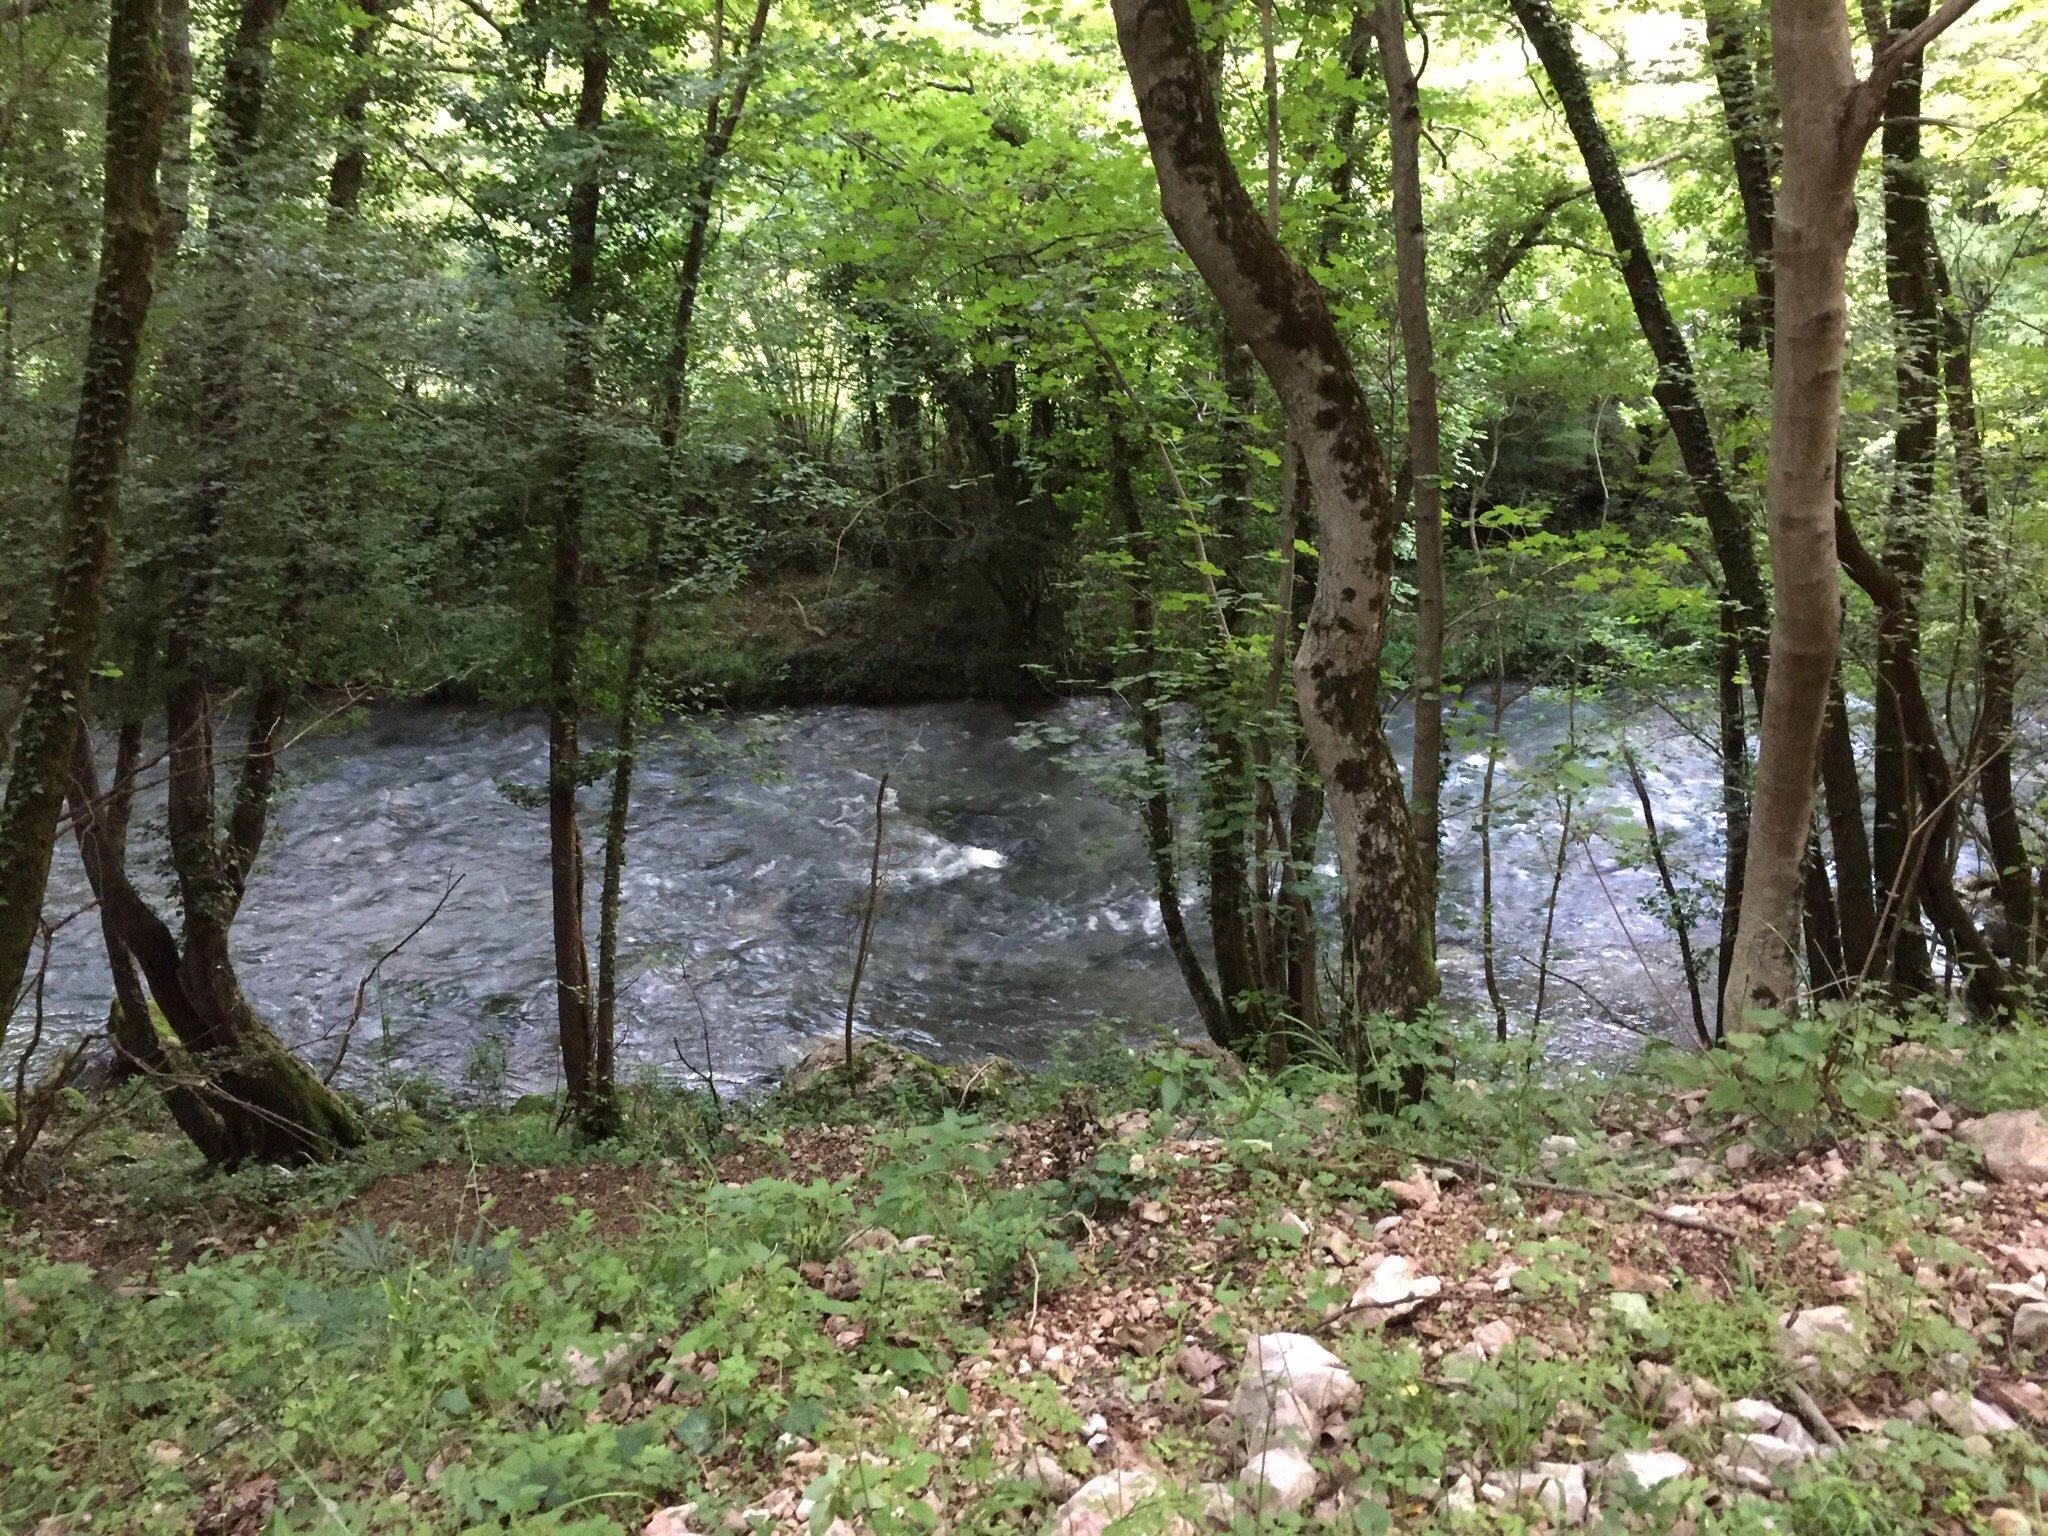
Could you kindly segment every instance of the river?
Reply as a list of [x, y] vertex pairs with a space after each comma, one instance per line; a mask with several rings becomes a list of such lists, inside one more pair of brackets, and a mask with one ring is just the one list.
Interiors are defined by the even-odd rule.
[[[1083, 1049], [1097, 1020], [1128, 1035], [1196, 1027], [1182, 983], [1165, 946], [1132, 810], [1101, 782], [1119, 749], [1113, 704], [1068, 699], [1034, 707], [985, 702], [823, 707], [677, 723], [649, 740], [637, 789], [622, 922], [621, 1072], [712, 1073], [727, 1087], [758, 1085], [795, 1057], [799, 1041], [839, 1025], [867, 880], [877, 776], [890, 774], [883, 894], [860, 1023], [944, 1060], [994, 1052], [1034, 1065]], [[398, 1070], [510, 1092], [555, 1084], [545, 814], [519, 803], [545, 776], [545, 735], [538, 720], [455, 708], [392, 706], [294, 747], [267, 843], [234, 934], [244, 987], [284, 1035], [324, 1070], [364, 972], [448, 895], [441, 913], [381, 969], [340, 1073], [347, 1083]], [[1683, 1041], [1692, 1033], [1681, 970], [1627, 780], [1598, 760], [1573, 802], [1574, 829], [1555, 912], [1542, 1032], [1556, 1054], [1587, 1060], [1634, 1047], [1645, 1033]], [[1636, 745], [1681, 883], [1720, 873], [1717, 765], [1697, 736], [1660, 712], [1525, 695], [1506, 714], [1495, 842], [1496, 941], [1504, 993], [1518, 1029], [1529, 1025], [1558, 843], [1559, 801], [1543, 781], [1542, 762], [1566, 738]], [[1483, 736], [1455, 732], [1445, 796], [1441, 962], [1447, 1008], [1487, 1015], [1476, 937], [1480, 872], [1475, 809], [1486, 758]], [[45, 983], [46, 1038], [74, 1036], [103, 1020], [109, 983], [90, 916], [58, 933]], [[157, 789], [140, 797], [132, 860], [140, 882], [162, 896], [162, 801]], [[53, 872], [49, 911], [62, 915], [85, 902], [84, 877], [67, 842]], [[586, 793], [595, 906], [601, 790]], [[1695, 944], [1711, 970], [1713, 901]], [[1061, 747], [1020, 743], [1020, 733], [1061, 738]], [[1395, 719], [1396, 752], [1406, 756], [1406, 723]]]

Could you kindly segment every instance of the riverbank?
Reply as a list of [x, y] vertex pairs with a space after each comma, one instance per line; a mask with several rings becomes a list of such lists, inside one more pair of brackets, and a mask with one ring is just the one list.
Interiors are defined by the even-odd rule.
[[[566, 1142], [544, 1103], [435, 1121], [387, 1103], [373, 1150], [340, 1167], [201, 1179], [140, 1101], [60, 1128], [76, 1144], [5, 1235], [0, 1523], [23, 1531], [646, 1531], [1098, 1533], [1140, 1493], [1158, 1501], [1157, 1528], [1782, 1530], [2021, 1532], [2048, 1477], [2034, 1349], [2048, 1332], [2048, 1231], [2033, 1148], [1973, 1147], [1975, 1111], [2048, 1101], [2048, 1051], [2031, 1028], [1952, 1057], [1948, 1040], [1883, 1051], [1872, 1036], [1820, 1034], [1816, 1072], [1786, 1070], [1796, 1053], [1735, 1050], [1718, 1067], [1547, 1086], [1521, 1062], [1475, 1048], [1432, 1102], [1395, 1120], [1362, 1117], [1337, 1077], [1242, 1078], [1178, 1049], [1100, 1060], [1087, 1076], [823, 1085], [736, 1112], [686, 1094], [636, 1096], [627, 1140], [595, 1149]], [[1261, 1362], [1286, 1358], [1290, 1397], [1256, 1385]]]

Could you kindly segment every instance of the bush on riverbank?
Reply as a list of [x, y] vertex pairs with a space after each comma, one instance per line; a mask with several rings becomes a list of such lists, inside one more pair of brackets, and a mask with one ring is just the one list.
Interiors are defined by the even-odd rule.
[[[190, 1154], [137, 1103], [89, 1124], [42, 1202], [13, 1213], [0, 1318], [0, 1525], [27, 1531], [632, 1531], [668, 1508], [666, 1531], [969, 1532], [1101, 1530], [1079, 1482], [1141, 1467], [1194, 1526], [1519, 1530], [1576, 1515], [1615, 1530], [2013, 1531], [2048, 1487], [2048, 1465], [2031, 1431], [2048, 1406], [2027, 1375], [2044, 1332], [2031, 1274], [2048, 1266], [2048, 1231], [2027, 1184], [1980, 1182], [1974, 1150], [1951, 1135], [1969, 1114], [2048, 1102], [2048, 1048], [2034, 1027], [1957, 1046], [1937, 1030], [1913, 1042], [1853, 1021], [1788, 1032], [1718, 1058], [1552, 1082], [1521, 1056], [1475, 1044], [1428, 1102], [1398, 1117], [1360, 1118], [1342, 1080], [1313, 1070], [1233, 1081], [1185, 1051], [1090, 1055], [1088, 1072], [1021, 1077], [971, 1113], [928, 1096], [772, 1098], [740, 1110], [651, 1085], [631, 1095], [627, 1138], [592, 1148], [557, 1132], [549, 1104], [425, 1116], [395, 1093], [378, 1110], [386, 1134], [358, 1160], [294, 1173], [256, 1169], [191, 1185]], [[1252, 1509], [1260, 1488], [1216, 1436], [1250, 1336], [1314, 1332], [1362, 1390], [1314, 1446], [1318, 1484], [1298, 1510]], [[1846, 1344], [1804, 1357], [1781, 1323], [1838, 1307]], [[1624, 1488], [1626, 1466], [1673, 1473], [1647, 1494]]]

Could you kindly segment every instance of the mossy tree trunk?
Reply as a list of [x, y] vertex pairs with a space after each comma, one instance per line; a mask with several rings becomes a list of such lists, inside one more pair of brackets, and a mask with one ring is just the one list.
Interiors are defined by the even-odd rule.
[[1248, 196], [1228, 150], [1192, 14], [1185, 0], [1116, 0], [1114, 8], [1120, 42], [1157, 174], [1164, 214], [1239, 338], [1248, 346], [1275, 389], [1314, 489], [1321, 569], [1314, 609], [1295, 660], [1298, 705], [1328, 800], [1345, 887], [1345, 943], [1357, 1014], [1413, 1018], [1437, 997], [1437, 979], [1421, 863], [1403, 787], [1379, 714], [1379, 664], [1391, 608], [1393, 551], [1398, 519], [1369, 405], [1321, 290], [1307, 271], [1287, 254]]
[[115, 0], [111, 8], [107, 67], [108, 93], [101, 255], [88, 330], [82, 387], [61, 507], [59, 554], [47, 617], [32, 644], [0, 820], [0, 1038], [4, 1033], [34, 944], [77, 732], [79, 704], [87, 695], [111, 562], [140, 346], [154, 291], [159, 229], [158, 168], [171, 94], [157, 0]]

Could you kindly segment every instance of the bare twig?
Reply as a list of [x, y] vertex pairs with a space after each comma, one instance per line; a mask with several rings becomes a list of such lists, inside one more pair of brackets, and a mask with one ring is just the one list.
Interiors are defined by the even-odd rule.
[[1653, 806], [1646, 781], [1632, 749], [1624, 745], [1623, 759], [1640, 806], [1650, 848], [1670, 913], [1672, 925], [1680, 950], [1695, 1029], [1703, 1045], [1712, 1045], [1712, 1037], [1706, 1022], [1699, 974], [1691, 942], [1690, 930], [1655, 821]]
[[462, 874], [452, 874], [442, 894], [433, 907], [402, 939], [381, 954], [360, 980], [356, 989], [350, 1014], [341, 1034], [339, 1045], [332, 1063], [323, 1075], [323, 1083], [331, 1084], [343, 1064], [355, 1029], [365, 1008], [368, 990], [384, 965], [406, 947], [437, 918], [466, 876]]
[[873, 848], [867, 897], [847, 1000], [844, 1021], [845, 1068], [849, 1087], [853, 1085], [855, 1078], [854, 1024], [858, 993], [868, 960], [879, 903], [885, 824], [885, 803], [890, 773], [884, 772], [878, 781], [875, 799]]
[[1511, 1174], [1474, 1161], [1448, 1157], [1427, 1157], [1417, 1154], [1415, 1160], [1455, 1168], [1470, 1175], [1523, 1188], [1582, 1198], [1625, 1203], [1656, 1219], [1677, 1227], [1707, 1233], [1735, 1242], [1743, 1241], [1743, 1233], [1705, 1217], [1658, 1206], [1649, 1200], [1622, 1192], [1595, 1189], [1589, 1186], [1561, 1183], [1532, 1176]]
[[1823, 1443], [1837, 1450], [1844, 1449], [1844, 1440], [1809, 1393], [1795, 1381], [1786, 1385], [1786, 1393], [1803, 1421]]

